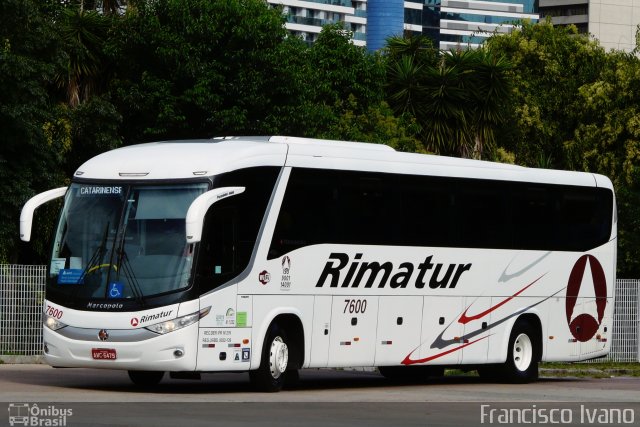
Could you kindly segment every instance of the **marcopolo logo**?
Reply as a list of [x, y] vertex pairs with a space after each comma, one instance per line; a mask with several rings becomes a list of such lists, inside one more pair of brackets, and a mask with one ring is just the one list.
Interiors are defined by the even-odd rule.
[[[591, 339], [596, 333], [602, 321], [607, 301], [607, 288], [605, 274], [602, 266], [598, 260], [592, 255], [583, 255], [576, 262], [570, 274], [567, 288], [566, 301], [566, 316], [570, 331], [575, 339], [581, 342], [585, 342]], [[593, 282], [596, 299], [597, 320], [591, 314], [583, 313], [574, 317], [574, 312], [578, 298], [579, 292], [584, 283], [588, 283]], [[589, 264], [591, 277], [584, 278], [587, 264]]]

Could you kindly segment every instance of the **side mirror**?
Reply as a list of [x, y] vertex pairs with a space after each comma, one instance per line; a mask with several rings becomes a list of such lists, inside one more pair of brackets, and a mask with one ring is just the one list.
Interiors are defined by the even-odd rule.
[[224, 187], [211, 190], [201, 195], [194, 200], [187, 211], [186, 220], [186, 237], [187, 243], [196, 243], [201, 240], [204, 221], [205, 216], [208, 210], [213, 204], [222, 199], [240, 194], [245, 191], [245, 187]]
[[28, 200], [23, 207], [20, 217], [20, 236], [21, 240], [26, 242], [30, 241], [32, 228], [32, 224], [34, 212], [38, 207], [50, 201], [58, 198], [64, 196], [67, 190], [67, 187], [61, 187], [44, 192], [37, 195]]

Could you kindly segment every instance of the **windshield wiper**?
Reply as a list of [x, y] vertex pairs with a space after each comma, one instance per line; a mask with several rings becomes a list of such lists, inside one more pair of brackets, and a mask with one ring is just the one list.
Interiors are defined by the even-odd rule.
[[128, 280], [131, 285], [132, 290], [135, 298], [143, 308], [145, 305], [145, 299], [140, 287], [139, 283], [131, 266], [130, 260], [127, 253], [124, 249], [124, 243], [123, 243], [119, 249], [118, 254], [118, 265], [117, 263], [118, 271], [118, 280], [121, 271], [124, 271], [125, 276]]
[[106, 248], [106, 244], [108, 237], [110, 222], [107, 222], [104, 233], [103, 238], [100, 245], [96, 249], [89, 260], [87, 264], [83, 270], [81, 275], [79, 279], [78, 278], [78, 283], [82, 283], [85, 277], [90, 270], [96, 265], [96, 261], [98, 261], [97, 264], [98, 266], [104, 255]]

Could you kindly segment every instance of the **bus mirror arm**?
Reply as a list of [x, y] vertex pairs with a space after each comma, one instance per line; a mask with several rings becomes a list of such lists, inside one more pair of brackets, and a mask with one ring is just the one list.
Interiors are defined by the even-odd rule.
[[211, 190], [197, 197], [191, 204], [187, 212], [186, 219], [186, 237], [187, 243], [198, 243], [201, 239], [205, 216], [210, 207], [215, 203], [225, 198], [240, 194], [245, 191], [245, 187], [224, 187]]
[[29, 242], [31, 238], [32, 225], [34, 212], [40, 206], [48, 202], [63, 196], [67, 190], [67, 186], [46, 191], [35, 196], [28, 200], [23, 207], [20, 217], [20, 237], [22, 241]]

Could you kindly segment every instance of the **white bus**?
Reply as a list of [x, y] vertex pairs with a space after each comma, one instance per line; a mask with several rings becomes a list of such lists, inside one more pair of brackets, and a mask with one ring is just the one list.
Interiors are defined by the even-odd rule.
[[157, 384], [167, 371], [175, 378], [197, 378], [201, 372], [248, 371], [257, 389], [277, 391], [303, 368], [338, 367], [378, 367], [385, 377], [438, 375], [451, 366], [480, 370], [481, 375], [517, 382], [536, 380], [539, 361], [577, 361], [605, 356], [610, 349], [616, 260], [616, 210], [612, 183], [606, 177], [589, 173], [533, 169], [497, 163], [397, 152], [384, 145], [279, 137], [221, 138], [150, 143], [113, 150], [87, 161], [75, 172], [71, 185], [40, 194], [26, 203], [21, 216], [21, 238], [28, 242], [35, 207], [64, 195], [64, 203], [53, 245], [44, 312], [44, 355], [50, 366], [125, 369], [135, 384]]

